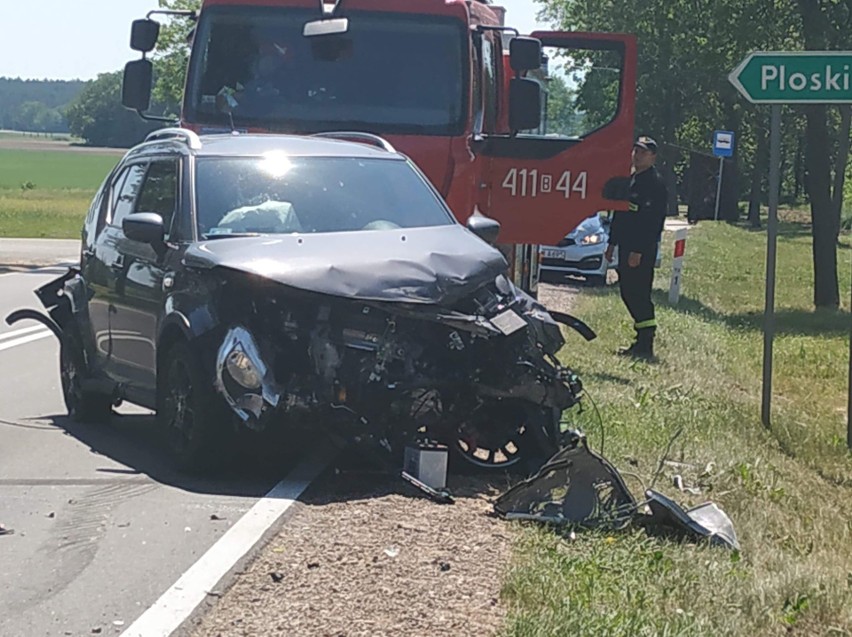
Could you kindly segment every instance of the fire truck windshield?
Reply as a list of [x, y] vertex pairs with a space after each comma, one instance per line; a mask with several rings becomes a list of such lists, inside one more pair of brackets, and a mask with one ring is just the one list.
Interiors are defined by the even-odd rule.
[[[232, 117], [235, 126], [287, 132], [305, 132], [349, 128], [367, 129], [377, 133], [455, 135], [463, 132], [468, 69], [463, 24], [457, 20], [412, 14], [356, 13], [350, 15], [348, 34], [308, 38], [302, 35], [303, 24], [317, 18], [316, 11], [242, 6], [236, 7], [210, 7], [203, 12], [195, 35], [184, 107], [184, 120], [191, 124], [228, 126]], [[230, 116], [222, 107], [223, 101], [230, 104]]]

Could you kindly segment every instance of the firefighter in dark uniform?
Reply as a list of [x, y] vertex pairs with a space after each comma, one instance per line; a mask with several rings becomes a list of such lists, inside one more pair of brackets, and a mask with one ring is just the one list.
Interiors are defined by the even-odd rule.
[[657, 143], [648, 136], [640, 136], [634, 144], [632, 154], [633, 173], [631, 178], [629, 211], [619, 211], [614, 214], [606, 257], [611, 262], [614, 248], [619, 247], [618, 273], [621, 296], [633, 320], [636, 333], [636, 340], [630, 347], [620, 350], [620, 354], [649, 359], [654, 358], [653, 345], [657, 326], [654, 307], [651, 296], [658, 243], [663, 230], [667, 204], [667, 189], [656, 168]]

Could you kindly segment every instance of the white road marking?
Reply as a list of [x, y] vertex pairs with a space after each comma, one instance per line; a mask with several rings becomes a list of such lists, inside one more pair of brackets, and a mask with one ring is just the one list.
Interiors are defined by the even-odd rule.
[[302, 463], [260, 500], [241, 518], [149, 608], [129, 627], [119, 637], [170, 637], [207, 597], [208, 592], [214, 590], [222, 578], [255, 546], [328, 464], [330, 458], [326, 456], [312, 458]]
[[24, 269], [0, 274], [0, 277], [35, 274], [44, 274], [48, 272], [57, 272], [61, 274], [70, 267], [75, 266], [79, 266], [79, 263], [71, 262], [65, 262], [63, 263], [59, 263], [54, 265], [31, 269]]
[[0, 343], [0, 351], [2, 351], [49, 337], [53, 336], [53, 333], [46, 329], [42, 331], [12, 340]]
[[38, 325], [32, 326], [26, 328], [18, 329], [11, 331], [4, 332], [0, 332], [0, 341], [6, 340], [34, 332], [41, 331], [46, 329], [42, 323]]

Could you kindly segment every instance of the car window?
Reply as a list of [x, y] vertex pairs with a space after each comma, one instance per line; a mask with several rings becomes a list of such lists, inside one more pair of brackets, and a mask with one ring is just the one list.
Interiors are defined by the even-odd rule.
[[406, 161], [385, 159], [310, 157], [291, 158], [280, 154], [271, 154], [261, 158], [203, 158], [198, 161], [196, 185], [197, 193], [199, 234], [208, 236], [247, 233], [316, 233], [425, 227], [451, 224], [455, 222], [448, 209], [418, 171]]
[[117, 184], [113, 194], [113, 205], [110, 225], [120, 228], [124, 218], [133, 211], [136, 199], [145, 174], [146, 164], [135, 164], [126, 169], [124, 174], [115, 184], [121, 183], [120, 190]]
[[134, 209], [137, 212], [150, 212], [159, 214], [163, 219], [167, 239], [169, 234], [173, 217], [177, 208], [178, 196], [178, 178], [179, 162], [177, 158], [165, 160], [155, 160], [150, 164]]
[[110, 176], [106, 177], [101, 184], [92, 200], [83, 228], [83, 242], [87, 248], [91, 247], [95, 240], [97, 233], [100, 228], [101, 213], [107, 192], [109, 191]]

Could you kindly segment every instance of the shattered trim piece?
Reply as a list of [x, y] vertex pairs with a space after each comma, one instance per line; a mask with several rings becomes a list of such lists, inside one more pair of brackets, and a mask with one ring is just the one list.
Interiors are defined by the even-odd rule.
[[637, 504], [617, 471], [607, 460], [591, 451], [586, 438], [582, 433], [574, 432], [572, 444], [557, 453], [532, 477], [516, 485], [498, 498], [494, 505], [495, 510], [506, 518], [532, 520], [546, 523], [592, 527], [623, 528], [629, 524], [637, 509]]
[[654, 490], [647, 490], [646, 496], [651, 513], [649, 524], [671, 528], [695, 539], [709, 539], [711, 545], [720, 546], [739, 551], [740, 547], [733, 525], [730, 519], [715, 503], [707, 502], [687, 510], [685, 510], [673, 500]]

